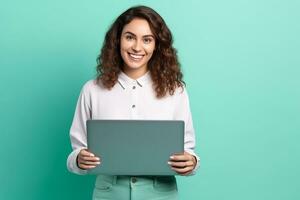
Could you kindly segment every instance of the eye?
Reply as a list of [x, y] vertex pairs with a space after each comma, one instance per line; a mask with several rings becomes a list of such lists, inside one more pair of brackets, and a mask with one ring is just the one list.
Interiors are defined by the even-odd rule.
[[149, 37], [150, 38], [144, 38], [143, 41], [146, 45], [147, 44], [151, 43], [153, 39]]
[[129, 41], [133, 40], [135, 38], [131, 35], [125, 35], [125, 39]]

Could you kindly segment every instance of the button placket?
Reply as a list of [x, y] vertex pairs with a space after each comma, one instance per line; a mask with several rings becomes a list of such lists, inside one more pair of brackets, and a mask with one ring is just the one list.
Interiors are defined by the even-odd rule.
[[135, 80], [132, 84], [131, 88], [132, 100], [131, 109], [130, 107], [131, 111], [131, 116], [133, 119], [137, 118], [137, 84]]

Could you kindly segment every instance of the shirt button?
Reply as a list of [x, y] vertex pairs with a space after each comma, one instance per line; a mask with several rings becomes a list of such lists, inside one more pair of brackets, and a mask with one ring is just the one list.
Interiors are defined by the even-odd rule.
[[135, 105], [132, 105], [132, 108], [135, 108]]
[[137, 86], [133, 86], [132, 89], [135, 89], [136, 87]]
[[137, 182], [137, 178], [133, 177], [132, 177], [131, 181], [133, 182], [131, 183], [136, 183]]

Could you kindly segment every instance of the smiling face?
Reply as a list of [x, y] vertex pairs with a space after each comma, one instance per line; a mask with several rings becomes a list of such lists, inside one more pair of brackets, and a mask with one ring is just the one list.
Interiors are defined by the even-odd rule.
[[149, 24], [145, 19], [135, 18], [123, 28], [120, 41], [120, 51], [122, 58], [124, 62], [124, 71], [130, 78], [136, 79], [143, 75], [147, 72], [148, 68], [148, 62], [151, 58], [153, 54], [155, 47], [155, 38], [150, 28]]

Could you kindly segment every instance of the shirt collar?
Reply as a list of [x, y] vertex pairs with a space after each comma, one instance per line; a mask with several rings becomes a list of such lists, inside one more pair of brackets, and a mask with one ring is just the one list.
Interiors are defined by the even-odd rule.
[[124, 89], [133, 85], [137, 85], [141, 87], [142, 87], [151, 81], [151, 78], [150, 71], [149, 71], [142, 76], [135, 80], [126, 75], [123, 71], [121, 71], [118, 78], [118, 82], [121, 86]]

